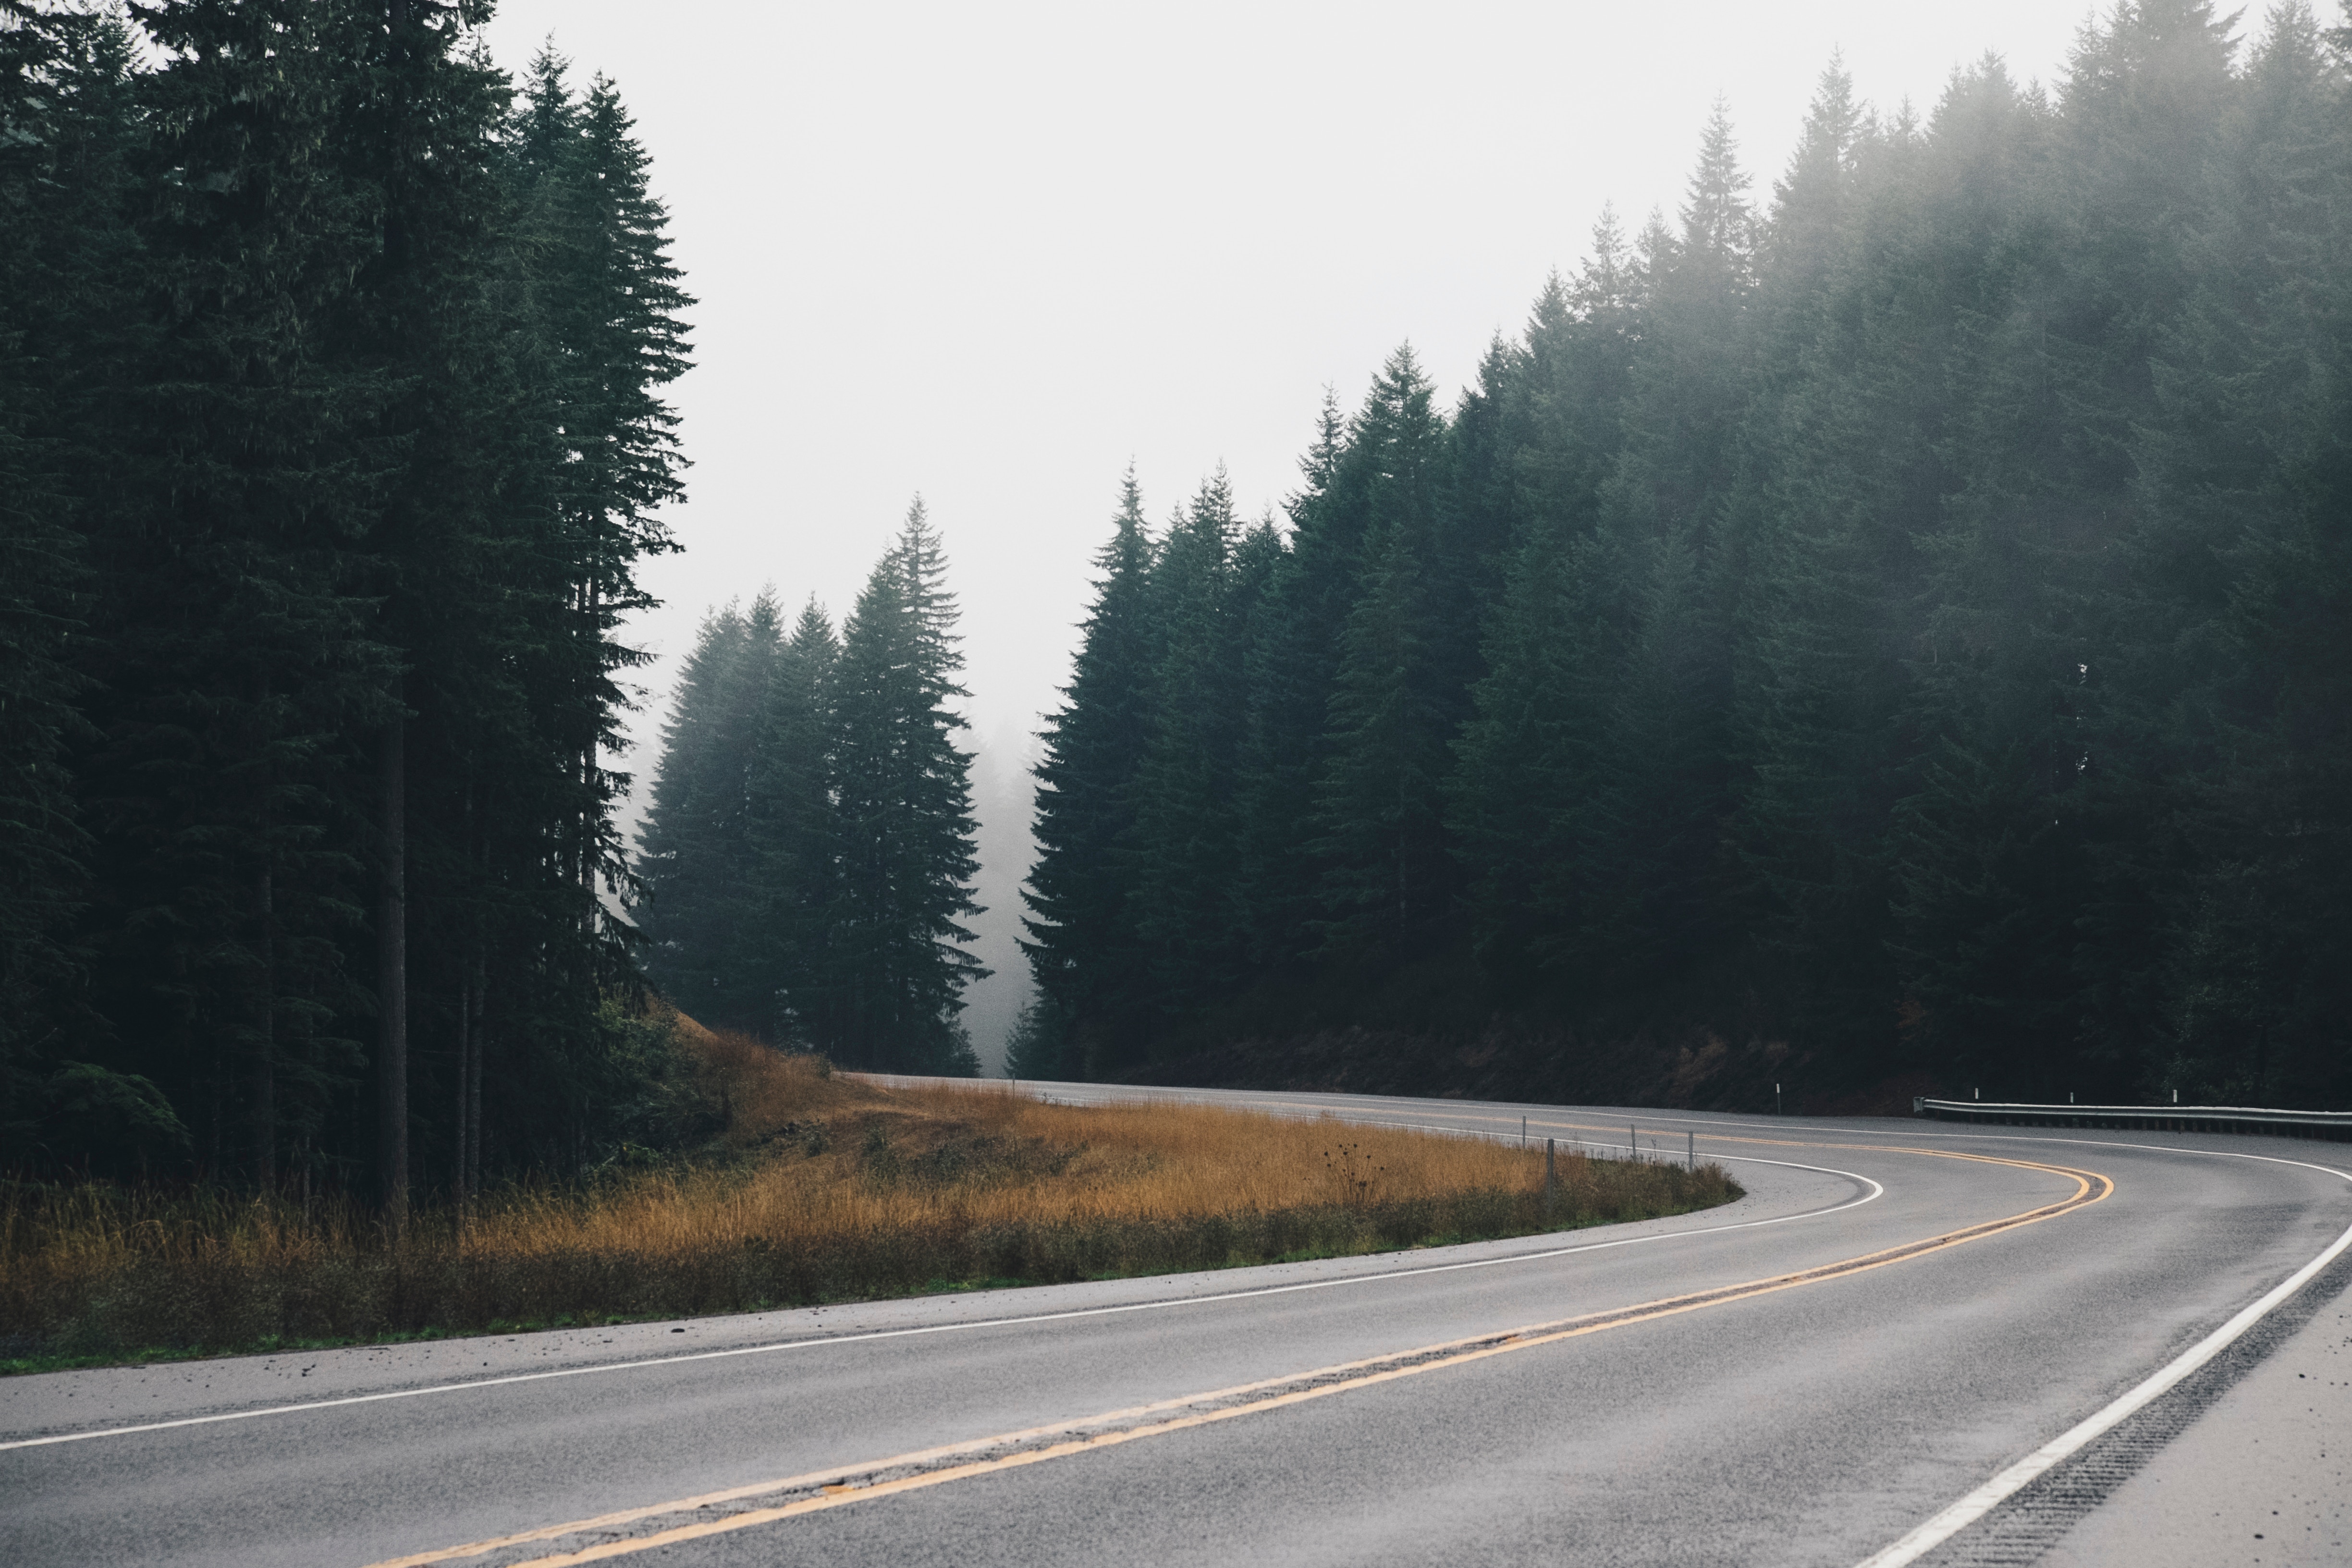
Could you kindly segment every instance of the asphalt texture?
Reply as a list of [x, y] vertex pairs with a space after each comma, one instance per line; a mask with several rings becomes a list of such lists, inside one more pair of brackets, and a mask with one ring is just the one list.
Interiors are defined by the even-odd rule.
[[[1856, 1564], [2134, 1386], [2326, 1250], [2352, 1222], [2352, 1148], [2271, 1138], [2032, 1129], [1206, 1091], [1192, 1097], [1503, 1136], [1528, 1131], [1616, 1153], [1634, 1123], [1645, 1155], [1723, 1161], [1749, 1193], [1735, 1205], [1675, 1219], [1379, 1257], [616, 1328], [33, 1376], [0, 1383], [0, 1562], [15, 1564], [499, 1564], [601, 1560], [658, 1564], [1494, 1563]], [[2344, 1563], [2344, 1456], [2352, 1453], [2352, 1327], [2343, 1266], [2326, 1270], [2196, 1376], [1922, 1561], [2205, 1563], [2226, 1535], [2246, 1563]], [[1069, 1101], [1109, 1097], [1098, 1088], [1023, 1085]], [[2049, 1209], [2049, 1215], [1970, 1237], [1971, 1228]]]

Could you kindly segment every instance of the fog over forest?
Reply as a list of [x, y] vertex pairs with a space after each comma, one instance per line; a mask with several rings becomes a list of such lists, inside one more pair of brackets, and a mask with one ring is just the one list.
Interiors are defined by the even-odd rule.
[[[2343, 650], [2327, 617], [2337, 548], [2338, 383], [2309, 346], [2339, 330], [2343, 37], [2288, 5], [2242, 45], [2209, 6], [2150, 3], [2095, 21], [2053, 89], [2018, 80], [1996, 57], [1961, 68], [1932, 107], [1874, 111], [1838, 62], [1822, 73], [1790, 164], [1762, 191], [1718, 106], [1676, 210], [1630, 226], [1604, 212], [1581, 266], [1546, 286], [1520, 332], [1493, 341], [1475, 384], [1450, 400], [1401, 346], [1359, 399], [1332, 399], [1280, 518], [1242, 516], [1222, 468], [1157, 517], [1130, 474], [1114, 513], [1066, 702], [1047, 717], [1024, 945], [1040, 994], [1009, 1047], [1019, 1075], [1480, 1089], [1742, 1102], [1790, 1078], [1811, 1103], [1881, 1106], [1919, 1090], [2017, 1098], [2336, 1098], [2348, 1084], [2335, 977], [2314, 939], [2346, 918], [2337, 881]], [[663, 840], [647, 928], [680, 995], [748, 984], [723, 1010], [739, 1027], [796, 1026], [791, 997], [834, 994], [833, 958], [786, 937], [697, 939], [677, 924], [711, 901], [713, 932], [751, 930], [740, 910], [811, 891], [762, 883], [756, 783], [740, 839]], [[975, 911], [939, 905], [943, 937]], [[690, 815], [657, 799], [657, 828]]]
[[1438, 384], [1402, 321], [1385, 362], [1327, 391], [1289, 490], [1261, 510], [1215, 466], [1160, 492], [1113, 460], [1087, 476], [1089, 588], [1065, 689], [1034, 731], [989, 709], [967, 664], [970, 619], [1034, 608], [910, 470], [855, 593], [815, 594], [793, 539], [838, 525], [774, 497], [766, 556], [705, 616], [631, 752], [651, 563], [677, 553], [687, 473], [673, 390], [695, 356], [697, 304], [623, 86], [545, 49], [510, 72], [456, 8], [285, 0], [157, 4], [131, 18], [0, 0], [0, 1154], [23, 1168], [461, 1196], [506, 1175], [598, 1171], [676, 1146], [680, 1066], [670, 1012], [856, 1068], [1087, 1079], [1507, 1094], [1748, 1109], [1886, 1110], [1916, 1092], [2352, 1106], [2352, 30], [2296, 3], [2239, 19], [2196, 0], [2145, 0], [2098, 14], [2046, 83], [1974, 58], [1930, 101], [1882, 103], [1828, 59], [1785, 163], [1751, 167], [1727, 108], [1689, 127], [1686, 182], [1657, 212], [1610, 211], [1459, 387]]

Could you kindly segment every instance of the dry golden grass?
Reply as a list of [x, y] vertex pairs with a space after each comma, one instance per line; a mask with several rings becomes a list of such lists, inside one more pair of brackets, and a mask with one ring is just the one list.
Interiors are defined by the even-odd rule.
[[1556, 1204], [1545, 1214], [1542, 1153], [1491, 1142], [1163, 1102], [1088, 1108], [1046, 1104], [992, 1084], [890, 1089], [683, 1023], [678, 1033], [726, 1119], [722, 1152], [662, 1168], [612, 1172], [574, 1186], [517, 1186], [462, 1212], [426, 1210], [397, 1244], [352, 1205], [292, 1206], [225, 1194], [18, 1186], [0, 1194], [0, 1356], [45, 1364], [167, 1348], [213, 1350], [715, 1311], [889, 1295], [970, 1284], [1072, 1279], [1361, 1252], [1684, 1212], [1738, 1195], [1722, 1171], [1562, 1158]]

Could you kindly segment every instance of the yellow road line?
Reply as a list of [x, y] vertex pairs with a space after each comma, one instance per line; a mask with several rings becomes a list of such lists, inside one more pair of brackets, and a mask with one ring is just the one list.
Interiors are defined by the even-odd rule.
[[[1039, 1427], [636, 1508], [371, 1564], [369, 1568], [415, 1568], [783, 1491], [820, 1488], [814, 1496], [530, 1560], [512, 1568], [542, 1568], [596, 1562], [1099, 1449], [1283, 1407], [1520, 1351], [1870, 1271], [2062, 1215], [2103, 1200], [2115, 1191], [2114, 1180], [2095, 1172], [1999, 1156], [1894, 1146], [1871, 1146], [1876, 1150], [2015, 1167], [2072, 1178], [2076, 1191], [2064, 1199], [2021, 1213], [1809, 1269], [1329, 1366]], [[857, 1486], [851, 1479], [1039, 1440], [1052, 1436], [1217, 1401], [1244, 1401]], [[1277, 1387], [1286, 1391], [1255, 1400], [1244, 1396]]]

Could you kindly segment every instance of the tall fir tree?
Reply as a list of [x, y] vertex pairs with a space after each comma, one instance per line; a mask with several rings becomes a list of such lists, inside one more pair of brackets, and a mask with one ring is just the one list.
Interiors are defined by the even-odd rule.
[[1022, 1064], [1024, 1077], [1080, 1077], [1133, 1026], [1142, 1010], [1144, 960], [1132, 897], [1137, 775], [1150, 738], [1157, 657], [1161, 643], [1153, 584], [1154, 553], [1132, 468], [1124, 479], [1111, 538], [1097, 554], [1094, 601], [1085, 622], [1062, 706], [1045, 719], [1035, 801], [1036, 858], [1026, 879], [1024, 947], [1041, 993]]
[[1392, 960], [1449, 908], [1457, 879], [1443, 817], [1443, 789], [1466, 681], [1450, 647], [1455, 630], [1475, 623], [1462, 614], [1454, 591], [1477, 563], [1461, 560], [1452, 547], [1446, 424], [1432, 406], [1433, 388], [1407, 347], [1391, 355], [1351, 429], [1348, 465], [1362, 472], [1360, 498], [1367, 522], [1360, 590], [1341, 631], [1324, 745], [1328, 759], [1318, 783], [1316, 852], [1323, 865], [1324, 952], [1354, 958]]
[[[111, 18], [10, 7], [6, 189], [26, 244], [12, 247], [8, 320], [0, 427], [40, 510], [6, 539], [50, 576], [31, 648], [56, 655], [73, 723], [50, 725], [26, 706], [24, 757], [73, 798], [42, 832], [87, 834], [79, 912], [60, 933], [56, 897], [25, 890], [52, 950], [87, 968], [43, 982], [34, 1074], [73, 1100], [43, 1108], [52, 1155], [277, 1184], [367, 1181], [394, 1209], [420, 1184], [477, 1185], [486, 1163], [578, 1165], [626, 1087], [604, 994], [634, 970], [589, 879], [621, 875], [611, 811], [626, 782], [608, 770], [630, 654], [614, 637], [677, 468], [655, 390], [682, 365], [677, 294], [638, 151], [609, 88], [582, 105], [542, 75], [539, 104], [582, 132], [534, 164], [507, 122], [508, 81], [480, 57], [472, 11], [427, 0], [343, 0], [307, 6], [168, 0]], [[562, 442], [592, 423], [549, 390], [562, 379], [625, 391], [591, 454], [624, 453], [589, 475]], [[634, 521], [594, 536], [562, 521], [572, 508]], [[575, 213], [568, 251], [542, 218]], [[45, 162], [71, 179], [17, 184]]]
[[826, 1008], [834, 1020], [827, 1047], [857, 1067], [900, 1071], [971, 1072], [977, 1062], [957, 1018], [963, 985], [987, 973], [964, 947], [973, 934], [961, 921], [980, 911], [969, 890], [976, 868], [969, 757], [952, 740], [965, 721], [955, 705], [969, 694], [955, 679], [962, 667], [941, 544], [919, 499], [910, 509], [898, 540], [875, 568], [845, 626], [832, 704], [837, 878], [830, 922], [839, 952]]
[[664, 737], [635, 871], [645, 891], [635, 917], [646, 942], [646, 973], [670, 1000], [712, 1027], [761, 1030], [772, 1025], [774, 979], [757, 952], [755, 932], [766, 894], [759, 870], [757, 788], [766, 763], [761, 744], [783, 653], [780, 612], [772, 593], [763, 590], [745, 611], [731, 605], [706, 619], [683, 668]]
[[1314, 853], [1317, 805], [1344, 627], [1360, 590], [1369, 517], [1363, 502], [1360, 466], [1349, 467], [1349, 432], [1334, 396], [1327, 390], [1315, 439], [1301, 465], [1305, 486], [1287, 499], [1289, 546], [1268, 585], [1267, 629], [1254, 644], [1248, 670], [1249, 719], [1239, 780], [1245, 813], [1240, 875], [1248, 933], [1256, 967], [1264, 973], [1296, 973], [1322, 942], [1321, 864]]
[[757, 947], [752, 961], [763, 975], [768, 1008], [757, 1026], [776, 1038], [809, 1042], [824, 1037], [830, 1026], [822, 1006], [831, 993], [834, 954], [825, 916], [837, 896], [831, 837], [832, 788], [831, 712], [839, 642], [825, 614], [813, 599], [804, 605], [775, 663], [749, 781], [753, 889], [760, 905], [746, 927]]
[[[374, 988], [343, 964], [349, 911], [371, 901], [352, 851], [376, 858], [353, 773], [363, 737], [387, 722], [397, 659], [374, 624], [366, 540], [398, 467], [394, 375], [365, 352], [386, 188], [352, 105], [381, 48], [364, 8], [259, 5], [154, 8], [136, 14], [167, 61], [142, 81], [152, 132], [137, 154], [162, 209], [145, 226], [153, 352], [129, 377], [125, 413], [143, 459], [116, 476], [92, 506], [93, 550], [109, 584], [93, 606], [94, 738], [80, 763], [106, 898], [92, 904], [90, 939], [120, 1039], [194, 1123], [200, 1168], [276, 1181], [282, 1076], [348, 1080]], [[315, 1081], [306, 1112], [324, 1110]]]
[[0, 252], [0, 1142], [19, 1150], [34, 1148], [55, 1109], [54, 1078], [72, 1053], [72, 1037], [93, 1024], [71, 926], [90, 889], [84, 864], [89, 847], [70, 762], [74, 742], [86, 733], [87, 679], [77, 657], [94, 583], [75, 477], [102, 459], [104, 409], [100, 368], [131, 347], [121, 336], [137, 251], [129, 166], [135, 129], [129, 31], [112, 18], [11, 3], [0, 12], [0, 225], [13, 238]]
[[[1184, 513], [1171, 520], [1155, 563], [1152, 583], [1159, 656], [1150, 688], [1154, 721], [1133, 777], [1134, 826], [1126, 855], [1131, 863], [1130, 917], [1150, 969], [1147, 995], [1153, 1014], [1162, 1025], [1192, 1015], [1240, 979], [1246, 961], [1232, 875], [1240, 840], [1235, 777], [1245, 718], [1244, 664], [1256, 603], [1264, 584], [1262, 547], [1244, 572], [1242, 527], [1234, 514], [1230, 484], [1222, 469], [1204, 483]], [[1097, 1068], [1117, 1059], [1097, 1049]]]

